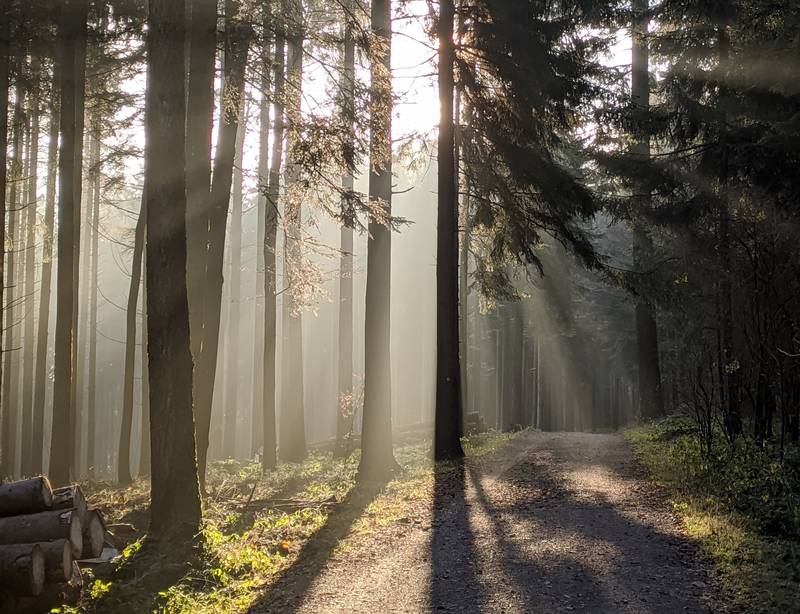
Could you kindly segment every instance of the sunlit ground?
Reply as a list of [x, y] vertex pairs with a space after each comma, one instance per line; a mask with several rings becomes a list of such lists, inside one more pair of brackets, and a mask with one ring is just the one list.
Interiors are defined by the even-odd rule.
[[[199, 612], [243, 612], [267, 593], [272, 583], [320, 540], [327, 541], [331, 556], [345, 556], [369, 537], [389, 527], [403, 526], [428, 516], [434, 488], [434, 470], [429, 439], [417, 439], [396, 447], [395, 456], [404, 471], [377, 493], [356, 489], [358, 453], [345, 460], [335, 460], [329, 452], [314, 452], [303, 464], [285, 464], [264, 479], [260, 475], [260, 466], [254, 463], [218, 462], [211, 466], [202, 537], [203, 546], [192, 553], [176, 553], [176, 560], [154, 559], [140, 552], [143, 542], [135, 539], [146, 531], [148, 483], [142, 479], [126, 490], [86, 486], [88, 500], [103, 511], [109, 525], [133, 524], [136, 531], [129, 539], [134, 540], [123, 549], [123, 562], [117, 567], [97, 568], [95, 578], [89, 577], [81, 609], [122, 612], [131, 611]], [[483, 456], [502, 446], [517, 435], [492, 432], [464, 440], [466, 452], [472, 458]]]

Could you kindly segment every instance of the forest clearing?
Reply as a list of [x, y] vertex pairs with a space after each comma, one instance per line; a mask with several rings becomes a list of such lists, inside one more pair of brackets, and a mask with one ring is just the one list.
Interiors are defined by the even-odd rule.
[[526, 612], [800, 612], [800, 1], [780, 0], [0, 0], [0, 614], [4, 612]]

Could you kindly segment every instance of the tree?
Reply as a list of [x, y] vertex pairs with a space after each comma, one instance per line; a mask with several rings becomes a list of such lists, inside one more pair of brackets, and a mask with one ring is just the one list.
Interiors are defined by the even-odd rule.
[[[351, 451], [351, 446], [348, 436], [352, 430], [354, 414], [353, 383], [353, 254], [354, 247], [353, 229], [350, 223], [343, 223], [340, 232], [340, 266], [338, 332], [338, 394], [336, 432], [336, 454], [342, 457]], [[342, 69], [341, 79], [342, 83], [341, 112], [345, 124], [349, 130], [348, 138], [350, 142], [345, 154], [348, 168], [354, 165], [355, 137], [354, 131], [355, 113], [355, 50], [353, 4], [349, 1], [345, 6]], [[353, 193], [355, 181], [354, 172], [348, 171], [342, 179], [342, 189], [347, 193]], [[350, 205], [347, 198], [342, 197], [342, 217], [346, 219], [352, 215], [349, 209]]]
[[228, 351], [233, 361], [226, 389], [221, 391], [225, 396], [225, 405], [223, 456], [229, 458], [236, 458], [236, 438], [238, 407], [239, 370], [238, 365], [241, 309], [241, 274], [243, 183], [243, 173], [242, 169], [246, 129], [247, 103], [243, 99], [241, 112], [242, 120], [237, 134], [233, 184], [231, 227], [231, 242], [230, 313], [227, 336]]
[[269, 185], [270, 119], [272, 80], [271, 35], [271, 2], [265, 2], [263, 6], [262, 25], [263, 35], [261, 45], [261, 80], [260, 84], [261, 96], [259, 107], [259, 136], [257, 216], [255, 275], [254, 341], [251, 416], [252, 422], [250, 449], [254, 456], [264, 445], [264, 363], [265, 341], [265, 250], [267, 194]]
[[[13, 246], [18, 245], [19, 233], [18, 211], [22, 200], [19, 187], [23, 179], [24, 103], [25, 89], [19, 80], [15, 89], [15, 95], [12, 137], [14, 155], [10, 163], [11, 184], [8, 195], [10, 209], [8, 225], [10, 242], [12, 247], [7, 260], [6, 282], [9, 287], [4, 312], [8, 329], [3, 354], [3, 384], [4, 426], [3, 431], [5, 436], [4, 449], [4, 471], [9, 475], [15, 475], [17, 471], [16, 459], [19, 446], [17, 441], [18, 407], [17, 388], [18, 372], [14, 363], [17, 323], [16, 259], [16, 250]], [[22, 63], [21, 56], [17, 56], [17, 75], [22, 74]]]
[[463, 454], [460, 439], [462, 432], [461, 368], [459, 342], [459, 312], [458, 273], [459, 265], [458, 242], [458, 170], [456, 164], [454, 114], [454, 69], [455, 53], [453, 40], [455, 9], [453, 0], [441, 0], [439, 20], [439, 90], [441, 111], [438, 142], [438, 220], [437, 243], [437, 354], [435, 442], [434, 455], [437, 460], [460, 458]]
[[283, 212], [285, 221], [284, 236], [284, 277], [288, 292], [283, 301], [283, 347], [281, 417], [279, 424], [279, 458], [289, 462], [298, 462], [306, 458], [303, 370], [302, 306], [299, 300], [302, 262], [302, 187], [299, 180], [301, 169], [302, 94], [304, 49], [304, 18], [302, 2], [298, 0], [286, 0], [283, 11], [287, 17], [286, 28], [287, 51], [286, 84], [286, 110], [288, 130], [286, 184]]
[[[10, 68], [9, 19], [4, 19], [0, 26], [0, 221], [0, 245], [5, 246], [6, 238], [5, 222], [6, 214], [8, 127], [9, 77]], [[9, 422], [9, 411], [5, 396], [5, 390], [2, 390], [2, 403], [0, 403], [0, 444], [2, 448], [0, 452], [0, 475], [9, 475], [9, 450], [11, 445], [12, 435]], [[0, 308], [2, 310], [5, 281], [4, 277], [5, 255], [5, 249], [0, 249]], [[4, 337], [2, 332], [7, 322], [4, 312], [0, 316], [0, 347]], [[0, 0], [0, 12], [6, 16], [8, 8], [7, 0]], [[0, 376], [5, 376], [2, 372], [2, 363], [0, 360]]]
[[75, 337], [77, 333], [76, 319], [77, 257], [79, 246], [83, 134], [83, 106], [85, 78], [85, 56], [87, 7], [86, 0], [64, 0], [59, 27], [60, 95], [60, 126], [58, 222], [57, 312], [55, 338], [55, 368], [53, 418], [49, 477], [55, 485], [64, 485], [69, 481], [74, 451], [73, 446], [76, 427], [73, 378], [77, 345]]
[[58, 86], [60, 79], [57, 62], [53, 70], [52, 96], [49, 107], [48, 166], [42, 248], [41, 290], [39, 306], [34, 386], [33, 427], [33, 439], [36, 452], [36, 465], [34, 473], [44, 472], [44, 410], [46, 393], [48, 358], [48, 345], [51, 299], [54, 227], [55, 215], [55, 204], [57, 187], [59, 120]]
[[391, 122], [392, 104], [391, 66], [391, 0], [373, 0], [371, 7], [371, 25], [376, 47], [371, 63], [370, 124], [370, 157], [369, 198], [373, 208], [369, 218], [369, 230], [366, 293], [364, 401], [362, 427], [362, 454], [359, 466], [359, 481], [364, 482], [384, 480], [396, 467], [392, 449], [392, 415], [390, 333], [391, 242], [390, 225], [392, 193], [392, 173]]
[[217, 26], [217, 0], [191, 0], [187, 122], [187, 250], [189, 266], [187, 270], [192, 348], [194, 363], [194, 391], [196, 436], [200, 484], [204, 485], [209, 436], [216, 356], [210, 345], [213, 336], [206, 326], [206, 270], [209, 256], [208, 252], [210, 213], [212, 127], [213, 123], [215, 62]]
[[265, 275], [264, 280], [265, 306], [263, 378], [263, 444], [262, 471], [265, 473], [277, 466], [276, 400], [276, 345], [277, 337], [276, 324], [277, 316], [276, 293], [277, 289], [276, 270], [278, 215], [285, 120], [285, 37], [282, 28], [278, 27], [275, 34], [273, 67], [274, 71], [273, 83], [274, 119], [273, 136], [266, 204], [263, 212], [265, 233], [263, 246]]
[[233, 174], [235, 152], [244, 90], [246, 64], [251, 34], [250, 26], [238, 16], [240, 6], [238, 0], [225, 0], [225, 48], [223, 68], [223, 93], [220, 113], [221, 117], [208, 212], [209, 216], [205, 275], [203, 285], [202, 327], [204, 335], [202, 364], [204, 370], [197, 375], [203, 378], [203, 389], [198, 389], [197, 425], [198, 457], [201, 484], [205, 485], [206, 455], [208, 443], [219, 337], [223, 281], [224, 249]]
[[30, 142], [28, 156], [29, 163], [27, 198], [25, 210], [25, 253], [24, 264], [25, 268], [24, 291], [24, 344], [22, 402], [22, 475], [33, 475], [36, 470], [36, 456], [41, 447], [41, 441], [37, 444], [33, 437], [34, 341], [35, 319], [34, 321], [35, 303], [34, 286], [35, 278], [35, 236], [38, 193], [37, 189], [40, 127], [40, 112], [39, 108], [41, 61], [37, 50], [32, 51], [30, 74], [31, 86], [29, 107], [30, 123]]
[[[123, 401], [118, 453], [118, 461], [117, 482], [121, 485], [126, 485], [132, 483], [132, 475], [130, 463], [131, 437], [133, 414], [134, 380], [136, 344], [136, 329], [137, 309], [142, 272], [142, 262], [146, 230], [146, 220], [147, 206], [143, 200], [135, 231], [134, 244], [130, 285], [126, 313], [126, 327], [123, 392]], [[146, 438], [150, 435], [143, 428], [141, 437]], [[143, 364], [143, 376], [147, 365]]]
[[147, 53], [148, 77], [145, 116], [146, 143], [145, 152], [145, 203], [147, 215], [147, 284], [150, 291], [147, 296], [150, 397], [151, 447], [155, 461], [152, 466], [150, 531], [153, 537], [177, 542], [193, 538], [199, 527], [201, 511], [195, 448], [192, 406], [192, 372], [186, 275], [186, 161], [185, 6], [184, 0], [153, 0], [148, 16]]
[[[664, 413], [658, 345], [658, 332], [653, 310], [646, 300], [640, 298], [636, 305], [636, 321], [639, 373], [639, 398], [641, 415], [645, 418], [652, 418], [660, 416]], [[648, 26], [650, 15], [647, 0], [635, 0], [633, 14], [635, 20], [632, 33], [632, 98], [639, 114], [644, 118], [649, 111], [650, 88]], [[646, 230], [641, 221], [634, 220], [634, 266], [639, 274], [644, 274], [642, 252], [646, 250], [649, 242]], [[650, 142], [649, 135], [640, 131], [635, 146], [635, 154], [646, 160], [650, 158]], [[651, 197], [644, 192], [639, 198], [639, 207], [646, 208], [651, 207]]]

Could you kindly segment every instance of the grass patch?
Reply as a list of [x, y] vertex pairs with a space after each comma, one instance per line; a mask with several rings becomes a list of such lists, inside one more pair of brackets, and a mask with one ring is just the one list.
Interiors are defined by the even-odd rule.
[[736, 604], [751, 612], [795, 612], [800, 596], [800, 543], [795, 532], [796, 499], [792, 489], [791, 467], [780, 467], [761, 458], [756, 451], [748, 450], [734, 457], [720, 449], [710, 459], [703, 456], [690, 422], [685, 418], [673, 417], [662, 421], [630, 429], [625, 433], [638, 459], [648, 469], [653, 480], [666, 491], [689, 536], [712, 558], [720, 572], [723, 588]]
[[[344, 460], [334, 459], [330, 453], [314, 452], [304, 463], [281, 465], [279, 469], [263, 479], [257, 464], [228, 462], [212, 464], [208, 481], [210, 493], [204, 505], [203, 529], [196, 544], [166, 556], [148, 551], [146, 539], [137, 540], [126, 548], [111, 570], [100, 571], [97, 578], [89, 578], [80, 612], [234, 613], [247, 611], [298, 558], [305, 545], [325, 526], [331, 513], [346, 500], [356, 486], [358, 453]], [[345, 556], [370, 537], [388, 528], [423, 522], [432, 503], [435, 472], [449, 469], [433, 467], [430, 440], [400, 446], [394, 450], [403, 472], [381, 490], [334, 548], [333, 556]], [[88, 488], [90, 503], [101, 508], [112, 523], [138, 520], [137, 530], [146, 528], [147, 482], [141, 481], [124, 490], [105, 485]], [[514, 438], [515, 434], [486, 433], [464, 440], [465, 453], [472, 458], [489, 454]]]

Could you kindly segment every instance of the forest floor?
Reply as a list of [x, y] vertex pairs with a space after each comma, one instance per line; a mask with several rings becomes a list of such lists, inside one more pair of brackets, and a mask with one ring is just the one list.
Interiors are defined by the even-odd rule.
[[[395, 452], [405, 472], [379, 491], [367, 492], [353, 487], [357, 455], [347, 461], [334, 461], [327, 455], [318, 455], [267, 480], [248, 481], [249, 466], [228, 465], [229, 478], [221, 478], [217, 466], [205, 510], [204, 545], [196, 555], [163, 562], [140, 558], [136, 541], [124, 551], [125, 562], [108, 575], [100, 571], [80, 609], [89, 612], [243, 612], [262, 613], [483, 612], [619, 612], [623, 613], [730, 612], [717, 587], [719, 583], [662, 494], [649, 480], [621, 434], [547, 434], [528, 431], [512, 435], [489, 434], [465, 441], [468, 457], [464, 465], [431, 465], [429, 441], [400, 446]], [[126, 515], [115, 518], [111, 507], [112, 520], [144, 520], [134, 508], [142, 486], [121, 494]], [[97, 492], [94, 497], [109, 500], [109, 493]]]
[[[463, 467], [438, 472], [430, 506], [410, 524], [392, 526], [354, 550], [341, 554], [332, 549], [335, 540], [320, 538], [250, 611], [259, 613], [486, 612], [623, 612], [627, 613], [728, 612], [704, 561], [661, 495], [645, 477], [622, 435], [526, 433], [486, 457], [468, 460]], [[329, 519], [331, 537], [347, 532], [348, 517]]]

